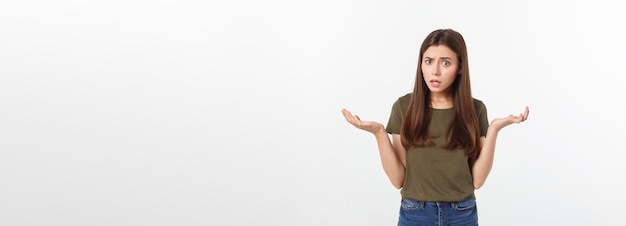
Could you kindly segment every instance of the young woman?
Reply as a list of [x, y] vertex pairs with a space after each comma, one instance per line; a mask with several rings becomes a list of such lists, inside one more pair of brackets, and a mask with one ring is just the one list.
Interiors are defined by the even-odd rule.
[[489, 124], [485, 105], [479, 99], [472, 98], [466, 44], [461, 34], [451, 29], [442, 29], [434, 31], [427, 36], [421, 46], [413, 92], [400, 97], [393, 105], [387, 127], [378, 122], [364, 121], [343, 108], [342, 113], [346, 120], [357, 128], [370, 132], [375, 135], [383, 168], [393, 185], [400, 190], [402, 198], [398, 225], [478, 225], [477, 210], [474, 191], [483, 185], [492, 167], [497, 135], [501, 129], [511, 124], [525, 121], [529, 113], [528, 107], [519, 115], [495, 119]]

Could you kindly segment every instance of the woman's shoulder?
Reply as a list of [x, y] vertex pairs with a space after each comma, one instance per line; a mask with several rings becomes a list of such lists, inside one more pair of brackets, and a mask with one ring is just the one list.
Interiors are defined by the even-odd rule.
[[484, 105], [483, 101], [479, 99], [475, 98], [473, 98], [474, 104], [475, 105]]
[[397, 101], [403, 103], [408, 103], [410, 101], [412, 94], [413, 93], [408, 93], [404, 95], [399, 97]]
[[477, 111], [485, 111], [486, 109], [486, 107], [483, 101], [479, 99], [475, 98], [473, 98], [474, 106]]
[[397, 99], [394, 103], [394, 105], [401, 106], [402, 108], [406, 108], [410, 102], [412, 93], [408, 93], [404, 95], [397, 98]]

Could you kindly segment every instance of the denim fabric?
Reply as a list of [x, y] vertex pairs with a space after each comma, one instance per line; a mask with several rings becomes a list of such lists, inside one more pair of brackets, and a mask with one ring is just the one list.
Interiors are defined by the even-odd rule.
[[424, 202], [408, 199], [402, 199], [399, 217], [398, 226], [477, 226], [478, 224], [477, 208], [475, 199], [467, 199], [457, 202]]

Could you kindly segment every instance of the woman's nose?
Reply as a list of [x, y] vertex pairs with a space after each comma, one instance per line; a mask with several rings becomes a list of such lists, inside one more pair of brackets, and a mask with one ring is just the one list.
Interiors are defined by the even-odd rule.
[[434, 75], [440, 75], [440, 69], [438, 65], [434, 65], [431, 69], [431, 74]]

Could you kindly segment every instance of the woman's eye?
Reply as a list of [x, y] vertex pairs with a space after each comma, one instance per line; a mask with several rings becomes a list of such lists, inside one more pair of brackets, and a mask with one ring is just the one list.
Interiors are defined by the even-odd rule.
[[431, 60], [428, 59], [424, 61], [426, 64], [431, 64]]
[[444, 66], [449, 66], [450, 64], [451, 63], [447, 61], [443, 61], [442, 64]]

